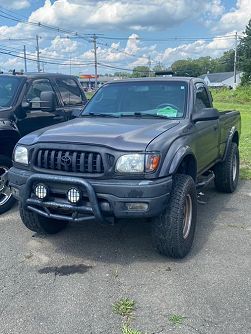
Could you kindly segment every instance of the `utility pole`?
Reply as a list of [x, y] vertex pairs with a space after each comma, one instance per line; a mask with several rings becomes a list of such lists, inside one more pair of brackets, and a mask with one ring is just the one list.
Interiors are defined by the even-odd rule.
[[24, 44], [23, 54], [24, 52], [24, 61], [25, 73], [27, 73], [27, 64], [26, 51], [26, 47]]
[[69, 58], [70, 64], [70, 69], [69, 67], [70, 74], [71, 76], [71, 52], [70, 55], [70, 60]]
[[148, 70], [149, 68], [148, 73], [149, 78], [151, 75], [151, 57], [149, 54], [148, 61]]
[[235, 85], [234, 89], [236, 87], [237, 79], [237, 53], [238, 39], [238, 35], [236, 31], [235, 36], [235, 48], [234, 63], [234, 87]]
[[95, 90], [97, 89], [97, 85], [98, 71], [97, 64], [98, 66], [97, 61], [97, 48], [96, 44], [97, 38], [96, 34], [93, 35], [94, 52], [94, 56], [95, 72]]
[[39, 73], [41, 71], [40, 66], [40, 57], [39, 44], [39, 40], [38, 42], [39, 37], [40, 36], [36, 35], [36, 44], [37, 58], [37, 69]]

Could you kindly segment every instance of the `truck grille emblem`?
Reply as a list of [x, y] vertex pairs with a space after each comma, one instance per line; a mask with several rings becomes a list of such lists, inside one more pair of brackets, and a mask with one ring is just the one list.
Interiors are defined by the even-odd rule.
[[70, 166], [71, 164], [71, 158], [69, 156], [63, 155], [61, 158], [61, 165], [66, 166]]

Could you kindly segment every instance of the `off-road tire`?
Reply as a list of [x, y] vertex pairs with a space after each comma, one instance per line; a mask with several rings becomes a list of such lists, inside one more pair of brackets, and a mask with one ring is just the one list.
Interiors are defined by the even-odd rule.
[[63, 222], [56, 220], [51, 219], [41, 216], [38, 214], [28, 210], [24, 208], [22, 204], [20, 204], [19, 207], [20, 214], [23, 224], [29, 229], [34, 232], [36, 232], [40, 234], [55, 234], [59, 232], [64, 229], [67, 225], [68, 224], [67, 222]]
[[[153, 220], [152, 227], [152, 236], [153, 246], [162, 254], [174, 258], [184, 258], [189, 252], [192, 246], [194, 237], [197, 217], [197, 196], [196, 187], [193, 178], [190, 176], [182, 174], [178, 174], [173, 177], [173, 184], [169, 200], [166, 206], [161, 214]], [[186, 238], [184, 238], [184, 229], [185, 207], [187, 198], [190, 198], [190, 205], [192, 209], [190, 222], [191, 222]]]
[[226, 193], [230, 193], [234, 192], [238, 184], [239, 176], [239, 152], [238, 147], [236, 143], [232, 142], [230, 147], [227, 153], [225, 161], [217, 164], [214, 169], [215, 177], [215, 186], [218, 191]]
[[[1, 204], [1, 200], [0, 203], [0, 214], [1, 214], [11, 209], [13, 205], [14, 205], [16, 201], [12, 194], [11, 197], [5, 202]], [[12, 162], [10, 158], [4, 155], [0, 155], [0, 166], [2, 167], [6, 167], [6, 169], [10, 169], [12, 166]]]

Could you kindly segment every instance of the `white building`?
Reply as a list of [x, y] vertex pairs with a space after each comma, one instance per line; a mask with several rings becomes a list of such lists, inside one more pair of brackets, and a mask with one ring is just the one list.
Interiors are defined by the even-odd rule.
[[205, 74], [201, 76], [200, 76], [206, 83], [209, 87], [230, 87], [234, 88], [234, 86], [236, 86], [240, 85], [242, 72], [237, 71], [236, 80], [236, 85], [234, 83], [234, 72], [230, 72], [212, 73]]

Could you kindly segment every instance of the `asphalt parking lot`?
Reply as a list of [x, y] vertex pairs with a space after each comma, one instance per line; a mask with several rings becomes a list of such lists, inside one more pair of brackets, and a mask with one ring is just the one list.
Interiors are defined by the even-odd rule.
[[[0, 333], [37, 334], [68, 333], [73, 334], [121, 334], [122, 319], [112, 311], [112, 304], [122, 298], [127, 297], [136, 301], [136, 309], [130, 326], [148, 334], [152, 333], [247, 334], [251, 333], [251, 181], [242, 181], [236, 193], [232, 195], [216, 193], [211, 186], [200, 199], [206, 204], [200, 204], [195, 244], [190, 255], [182, 261], [173, 261], [157, 254], [151, 247], [150, 226], [149, 222], [124, 222], [117, 226], [103, 227], [90, 223], [79, 225], [72, 225], [56, 236], [42, 237], [27, 230], [21, 223], [16, 206], [11, 212], [0, 216]], [[181, 325], [173, 325], [169, 319], [171, 315], [184, 316]]]

